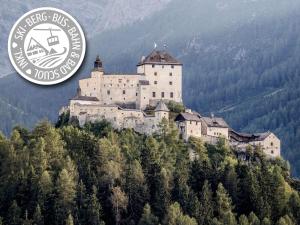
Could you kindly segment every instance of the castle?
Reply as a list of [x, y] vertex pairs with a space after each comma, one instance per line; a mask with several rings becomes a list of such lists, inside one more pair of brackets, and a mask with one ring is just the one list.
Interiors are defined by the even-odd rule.
[[[70, 100], [68, 108], [70, 112], [70, 118], [75, 118], [79, 121], [79, 125], [82, 126], [87, 122], [93, 122], [99, 120], [106, 120], [110, 122], [115, 129], [131, 128], [140, 133], [149, 134], [153, 134], [159, 130], [159, 126], [163, 118], [169, 121], [170, 115], [169, 109], [166, 104], [171, 101], [179, 103], [182, 103], [182, 63], [169, 54], [166, 50], [160, 51], [155, 49], [146, 57], [142, 57], [140, 62], [137, 65], [137, 73], [133, 74], [105, 74], [102, 62], [98, 56], [94, 63], [94, 67], [89, 78], [80, 80], [76, 96]], [[248, 145], [256, 146], [259, 145], [268, 156], [273, 157], [280, 156], [280, 141], [274, 134], [270, 132], [254, 134], [243, 134], [232, 130], [224, 119], [212, 116], [210, 117], [203, 117], [198, 113], [187, 109], [175, 117], [175, 122], [181, 136], [184, 140], [188, 140], [191, 136], [203, 139], [203, 141], [214, 144], [222, 137], [226, 139], [234, 148], [244, 152]], [[149, 114], [147, 108], [155, 109]]]

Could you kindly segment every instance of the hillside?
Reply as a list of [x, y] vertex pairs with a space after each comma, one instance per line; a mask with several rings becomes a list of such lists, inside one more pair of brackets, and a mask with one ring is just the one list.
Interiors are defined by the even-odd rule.
[[[10, 140], [0, 135], [0, 223], [8, 225], [34, 224], [39, 225], [77, 225], [81, 224], [98, 225], [113, 225], [117, 224], [132, 225], [136, 224], [143, 225], [171, 225], [219, 225], [223, 224], [234, 225], [260, 224], [265, 225], [295, 225], [300, 223], [300, 199], [299, 195], [300, 183], [290, 177], [288, 163], [281, 159], [267, 160], [264, 154], [258, 149], [250, 149], [245, 153], [246, 161], [241, 158], [227, 146], [225, 142], [220, 141], [217, 146], [205, 145], [198, 139], [191, 139], [185, 144], [174, 129], [174, 124], [163, 121], [159, 132], [152, 136], [138, 135], [131, 130], [113, 131], [109, 123], [104, 122], [87, 125], [83, 128], [65, 126], [55, 129], [51, 124], [44, 122], [37, 124], [32, 132], [19, 128], [14, 129]], [[189, 150], [193, 150], [197, 157], [193, 160], [189, 160]]]
[[217, 115], [223, 116], [234, 129], [250, 132], [255, 131], [273, 130], [282, 140], [283, 146], [283, 156], [291, 162], [293, 175], [300, 176], [300, 156], [298, 149], [300, 137], [299, 100], [300, 91], [299, 86], [299, 21], [294, 19], [299, 17], [299, 1], [289, 0], [280, 2], [275, 6], [273, 0], [250, 1], [207, 1], [189, 0], [189, 4], [182, 6], [179, 1], [174, 0], [169, 3], [167, 8], [155, 13], [142, 21], [110, 31], [95, 35], [88, 43], [89, 50], [84, 65], [75, 77], [61, 85], [49, 88], [41, 88], [25, 81], [18, 76], [13, 75], [0, 79], [0, 125], [5, 134], [9, 134], [13, 126], [19, 123], [31, 128], [37, 120], [47, 117], [52, 121], [56, 121], [58, 110], [75, 94], [78, 79], [88, 76], [95, 56], [99, 53], [104, 62], [106, 72], [134, 72], [136, 64], [141, 56], [148, 54], [155, 41], [161, 46], [166, 42], [170, 52], [184, 63], [184, 84], [183, 91], [185, 104], [204, 115], [209, 115], [212, 111]]

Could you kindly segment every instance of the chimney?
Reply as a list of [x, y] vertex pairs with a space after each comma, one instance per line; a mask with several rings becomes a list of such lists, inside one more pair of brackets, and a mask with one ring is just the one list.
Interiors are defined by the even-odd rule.
[[192, 113], [192, 110], [187, 108], [185, 110], [186, 113]]

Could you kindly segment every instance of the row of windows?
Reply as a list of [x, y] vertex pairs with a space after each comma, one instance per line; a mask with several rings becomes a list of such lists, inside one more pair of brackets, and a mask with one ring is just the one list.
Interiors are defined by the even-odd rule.
[[[109, 91], [111, 90], [107, 90], [107, 95], [110, 95], [111, 92]], [[124, 90], [122, 92], [124, 96], [126, 93], [126, 91]]]
[[[161, 92], [161, 98], [165, 98], [165, 92]], [[170, 98], [173, 98], [174, 97], [174, 93], [172, 92], [170, 92]], [[152, 97], [155, 98], [156, 96], [156, 92], [152, 92]]]
[[[171, 81], [169, 81], [169, 85], [173, 85], [173, 82]], [[154, 81], [154, 84], [158, 84], [158, 81]]]
[[[152, 64], [152, 68], [154, 68], [159, 65], [156, 65]], [[161, 65], [161, 68], [164, 68], [165, 66], [166, 65]], [[172, 70], [174, 67], [174, 65], [171, 65]]]
[[[157, 76], [159, 74], [156, 72], [154, 72], [154, 76]], [[173, 73], [171, 72], [170, 71], [169, 76], [173, 76]]]

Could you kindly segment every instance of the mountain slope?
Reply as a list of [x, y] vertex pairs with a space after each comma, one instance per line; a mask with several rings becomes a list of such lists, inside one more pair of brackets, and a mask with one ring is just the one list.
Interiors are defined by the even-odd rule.
[[[136, 64], [141, 56], [149, 53], [152, 48], [153, 42], [157, 42], [161, 47], [166, 42], [170, 51], [184, 63], [184, 101], [186, 105], [206, 115], [212, 112], [225, 118], [234, 129], [246, 131], [255, 131], [272, 130], [282, 139], [283, 147], [283, 154], [291, 163], [294, 174], [299, 176], [300, 172], [298, 148], [300, 137], [298, 112], [300, 108], [299, 69], [300, 40], [299, 36], [300, 30], [299, 21], [294, 19], [299, 17], [300, 2], [292, 0], [276, 2], [274, 6], [275, 0], [245, 1], [208, 1], [188, 0], [188, 4], [183, 5], [180, 1], [174, 0], [164, 9], [143, 20], [130, 25], [96, 35], [88, 41], [88, 53], [82, 69], [70, 80], [60, 85], [48, 88], [36, 86], [25, 81], [18, 76], [12, 76], [0, 79], [1, 99], [18, 108], [19, 112], [14, 111], [5, 105], [1, 106], [2, 111], [0, 118], [2, 129], [8, 134], [13, 124], [10, 120], [18, 122], [27, 126], [32, 126], [32, 121], [46, 117], [53, 121], [57, 118], [57, 113], [60, 107], [66, 104], [75, 93], [78, 79], [88, 75], [95, 57], [99, 53], [104, 62], [106, 72], [134, 72]], [[27, 116], [20, 116], [22, 110]]]

